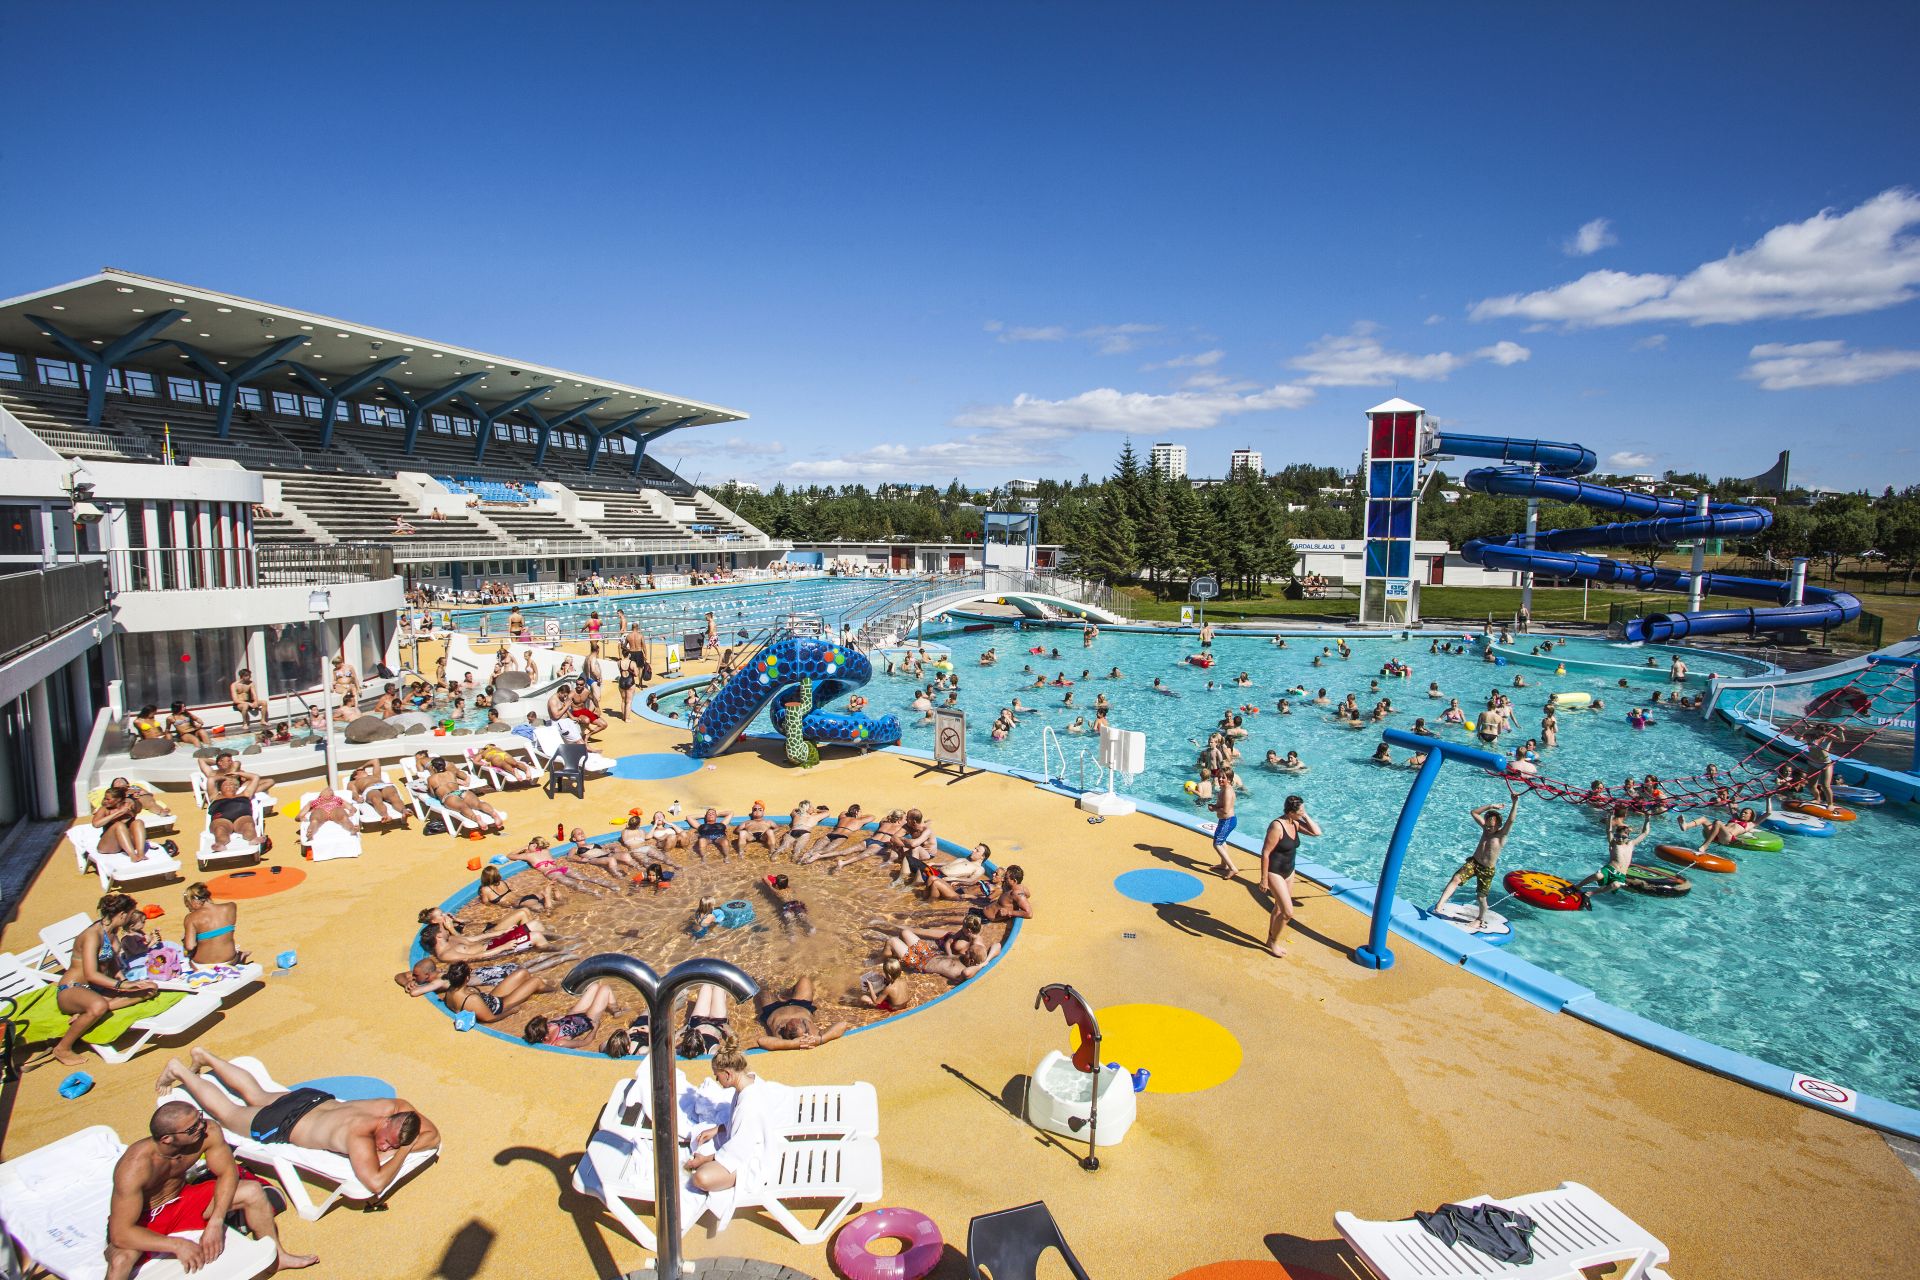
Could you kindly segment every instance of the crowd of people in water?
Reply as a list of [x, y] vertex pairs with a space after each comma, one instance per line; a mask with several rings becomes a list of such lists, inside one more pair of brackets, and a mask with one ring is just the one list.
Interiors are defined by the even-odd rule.
[[[756, 801], [742, 817], [713, 808], [682, 817], [678, 806], [630, 816], [620, 831], [595, 839], [576, 826], [559, 846], [538, 835], [499, 865], [482, 867], [476, 900], [485, 920], [428, 908], [419, 913], [421, 960], [394, 981], [411, 996], [435, 996], [455, 1016], [490, 1025], [514, 1017], [530, 1000], [558, 989], [543, 972], [579, 959], [583, 938], [552, 928], [552, 913], [571, 893], [606, 899], [631, 898], [633, 913], [679, 913], [685, 934], [700, 940], [738, 926], [714, 897], [662, 901], [687, 862], [749, 862], [776, 927], [787, 937], [814, 934], [816, 926], [797, 882], [858, 867], [873, 880], [870, 893], [905, 892], [926, 904], [953, 904], [965, 913], [950, 929], [920, 930], [877, 916], [866, 925], [874, 967], [846, 997], [884, 1015], [913, 1006], [912, 975], [928, 975], [958, 985], [992, 962], [1013, 922], [1032, 917], [1032, 899], [1020, 865], [997, 866], [983, 843], [962, 856], [942, 851], [928, 816], [916, 808], [871, 815], [856, 802], [839, 811], [803, 800], [779, 823]], [[734, 1037], [727, 994], [703, 986], [688, 1003], [670, 1037], [680, 1056], [695, 1057], [739, 1047], [784, 1050], [813, 1048], [846, 1034], [852, 1024], [822, 1016], [814, 977], [802, 974], [780, 992], [771, 985], [755, 1000], [756, 1031], [743, 1041]], [[653, 1036], [647, 1013], [622, 1020], [609, 989], [595, 983], [565, 1013], [527, 1017], [519, 1035], [530, 1044], [602, 1050], [615, 1058], [648, 1052]], [[793, 870], [763, 872], [783, 862]]]

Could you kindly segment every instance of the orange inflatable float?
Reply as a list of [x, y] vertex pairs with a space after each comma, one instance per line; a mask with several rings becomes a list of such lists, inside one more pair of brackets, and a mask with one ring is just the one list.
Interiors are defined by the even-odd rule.
[[1810, 801], [1796, 801], [1784, 805], [1788, 810], [1834, 821], [1850, 822], [1856, 820], [1857, 814], [1852, 810], [1839, 806], [1832, 806]]
[[1656, 852], [1661, 859], [1673, 864], [1694, 867], [1700, 870], [1721, 873], [1735, 873], [1739, 866], [1731, 859], [1711, 852], [1703, 853], [1691, 848], [1672, 845], [1657, 845]]

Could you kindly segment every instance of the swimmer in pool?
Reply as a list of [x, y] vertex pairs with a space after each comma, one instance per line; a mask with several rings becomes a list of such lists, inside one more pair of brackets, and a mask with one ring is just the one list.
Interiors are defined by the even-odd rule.
[[1591, 883], [1595, 884], [1595, 893], [1611, 892], [1625, 885], [1636, 847], [1649, 834], [1651, 817], [1643, 814], [1641, 827], [1637, 833], [1631, 831], [1626, 806], [1616, 806], [1608, 821], [1607, 837], [1609, 849], [1608, 859], [1601, 869], [1570, 886], [1569, 893]]

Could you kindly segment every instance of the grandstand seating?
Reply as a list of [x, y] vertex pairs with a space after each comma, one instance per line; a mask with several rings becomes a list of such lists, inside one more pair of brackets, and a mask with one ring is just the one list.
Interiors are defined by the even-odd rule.
[[472, 475], [435, 475], [434, 479], [455, 493], [479, 497], [483, 503], [493, 503], [511, 505], [524, 505], [535, 501], [548, 500], [552, 497], [538, 483], [505, 482]]
[[[457, 507], [442, 512], [444, 520], [433, 520], [417, 514], [415, 504], [398, 491], [394, 482], [380, 477], [268, 472], [269, 477], [280, 481], [283, 499], [326, 530], [336, 540], [346, 542], [386, 542], [398, 540], [392, 529], [395, 515], [403, 517], [417, 529], [414, 535], [401, 535], [411, 542], [444, 541], [493, 542], [492, 536]], [[256, 539], [265, 539], [256, 523]]]
[[[181, 465], [195, 458], [229, 459], [281, 482], [281, 502], [306, 520], [282, 514], [255, 515], [256, 540], [312, 542], [311, 525], [338, 541], [427, 543], [443, 541], [499, 542], [495, 529], [520, 542], [537, 538], [681, 540], [693, 535], [692, 523], [710, 527], [720, 535], [759, 536], [757, 532], [653, 457], [644, 458], [638, 477], [631, 473], [631, 455], [609, 454], [589, 473], [582, 451], [554, 445], [536, 468], [531, 441], [494, 438], [481, 464], [474, 463], [474, 437], [428, 425], [418, 435], [414, 454], [404, 453], [404, 432], [388, 423], [363, 422], [359, 403], [351, 404], [323, 449], [320, 421], [277, 411], [269, 394], [260, 409], [238, 408], [228, 439], [218, 438], [216, 407], [112, 391], [100, 428], [87, 426], [85, 393], [29, 382], [0, 384], [0, 404], [63, 456], [157, 462], [168, 448]], [[605, 515], [590, 521], [530, 507], [555, 496], [542, 480], [564, 485], [584, 501], [602, 504]], [[393, 477], [402, 472], [429, 474], [451, 491], [438, 522], [420, 515], [424, 494]], [[666, 514], [668, 493], [676, 506], [693, 506], [695, 519], [677, 521]], [[405, 518], [418, 531], [412, 536], [393, 534], [394, 517]], [[482, 506], [469, 508], [464, 495], [478, 496]]]

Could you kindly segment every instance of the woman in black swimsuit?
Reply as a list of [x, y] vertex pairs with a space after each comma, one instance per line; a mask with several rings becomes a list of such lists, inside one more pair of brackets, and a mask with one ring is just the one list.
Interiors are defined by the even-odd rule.
[[1295, 918], [1292, 882], [1301, 835], [1319, 837], [1323, 832], [1305, 810], [1303, 797], [1291, 794], [1284, 802], [1283, 814], [1269, 824], [1261, 853], [1260, 884], [1273, 898], [1274, 906], [1271, 914], [1267, 947], [1274, 957], [1284, 957], [1286, 950], [1277, 944], [1286, 924]]
[[447, 1008], [456, 1015], [463, 1012], [472, 1013], [479, 1024], [490, 1024], [498, 1021], [532, 997], [552, 989], [526, 970], [519, 970], [505, 977], [489, 991], [472, 984], [472, 967], [465, 962], [456, 962], [448, 966], [444, 976], [447, 985], [441, 997]]

